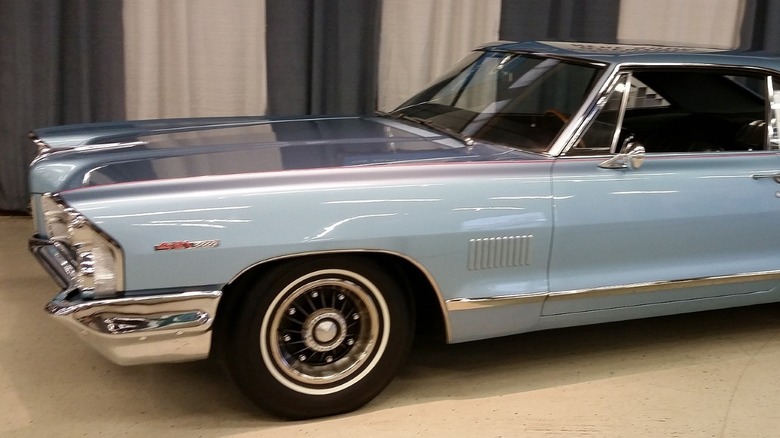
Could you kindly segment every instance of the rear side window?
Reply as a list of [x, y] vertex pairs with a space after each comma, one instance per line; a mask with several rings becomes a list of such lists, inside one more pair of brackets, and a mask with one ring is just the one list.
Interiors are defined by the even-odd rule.
[[765, 150], [771, 147], [777, 149], [780, 142], [776, 125], [780, 111], [780, 82], [752, 72], [722, 70], [644, 69], [625, 73], [609, 92], [604, 105], [580, 140], [566, 155], [592, 155], [618, 152], [628, 138], [641, 143], [648, 153], [673, 153]]

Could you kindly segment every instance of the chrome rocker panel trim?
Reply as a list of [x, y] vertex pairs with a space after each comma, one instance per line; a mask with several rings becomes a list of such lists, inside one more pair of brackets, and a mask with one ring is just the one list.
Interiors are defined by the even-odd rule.
[[65, 291], [45, 306], [45, 310], [67, 327], [82, 335], [84, 341], [108, 359], [120, 365], [132, 365], [150, 363], [194, 361], [207, 358], [210, 352], [212, 335], [211, 330], [222, 291], [190, 291], [170, 294], [76, 302], [65, 300], [70, 291]]
[[754, 281], [776, 280], [780, 279], [780, 270], [774, 270], [723, 276], [716, 276], [678, 280], [638, 283], [615, 286], [611, 286], [546, 293], [498, 296], [468, 299], [464, 298], [446, 300], [446, 307], [449, 312], [538, 303], [546, 301], [558, 301], [572, 299], [610, 296], [626, 294], [659, 292], [683, 288], [704, 287]]

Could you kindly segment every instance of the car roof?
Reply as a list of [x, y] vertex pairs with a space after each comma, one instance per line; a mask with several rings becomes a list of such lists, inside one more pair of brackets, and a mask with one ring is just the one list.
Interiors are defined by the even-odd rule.
[[534, 54], [581, 60], [606, 64], [689, 64], [746, 67], [761, 67], [780, 72], [780, 55], [773, 52], [750, 50], [653, 45], [547, 41], [511, 42], [502, 41], [484, 46], [480, 49]]

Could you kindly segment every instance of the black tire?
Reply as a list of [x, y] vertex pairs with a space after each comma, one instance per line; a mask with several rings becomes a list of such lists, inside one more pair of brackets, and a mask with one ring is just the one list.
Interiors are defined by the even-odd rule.
[[230, 338], [226, 342], [226, 363], [233, 379], [245, 395], [259, 406], [274, 414], [291, 419], [303, 419], [344, 413], [361, 407], [377, 396], [392, 379], [408, 353], [413, 331], [413, 318], [409, 303], [396, 281], [371, 261], [349, 257], [329, 257], [289, 263], [271, 270], [252, 286], [239, 309]]

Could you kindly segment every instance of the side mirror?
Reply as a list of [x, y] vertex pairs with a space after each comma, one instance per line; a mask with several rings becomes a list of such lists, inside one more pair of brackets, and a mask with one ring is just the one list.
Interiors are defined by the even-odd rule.
[[609, 159], [601, 163], [599, 167], [607, 169], [637, 169], [642, 166], [646, 152], [644, 147], [640, 143], [633, 141], [627, 141], [620, 153]]

